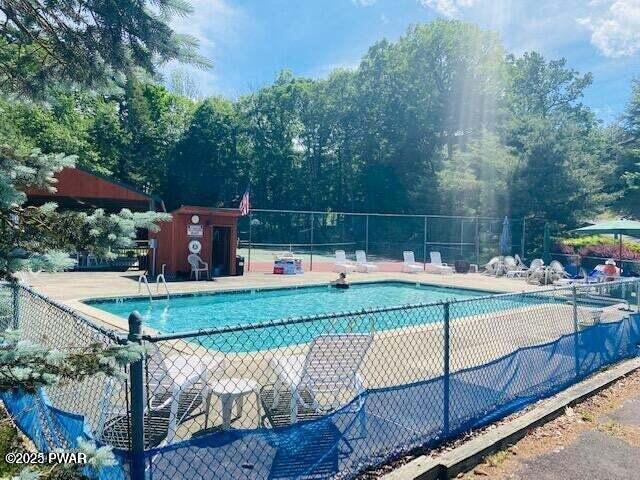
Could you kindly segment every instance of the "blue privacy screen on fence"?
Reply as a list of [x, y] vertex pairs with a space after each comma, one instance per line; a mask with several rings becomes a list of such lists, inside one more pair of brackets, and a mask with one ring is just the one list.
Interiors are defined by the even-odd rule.
[[[238, 328], [234, 336], [221, 336], [228, 341], [241, 342], [240, 348], [209, 349], [221, 332], [213, 330], [180, 335], [132, 335], [130, 339], [147, 345], [147, 358], [131, 365], [124, 380], [95, 376], [83, 381], [56, 385], [34, 396], [12, 391], [1, 396], [9, 412], [41, 451], [49, 451], [57, 447], [74, 448], [79, 435], [113, 446], [121, 465], [99, 472], [100, 479], [237, 479], [351, 478], [419, 447], [432, 447], [471, 429], [480, 427], [560, 390], [610, 364], [637, 355], [640, 341], [639, 280], [591, 286], [560, 288], [423, 305], [409, 305], [335, 315], [310, 343], [247, 353], [257, 329], [267, 336], [272, 331], [265, 327]], [[61, 350], [119, 343], [125, 340], [21, 285], [5, 291], [0, 284], [0, 309], [27, 340]], [[292, 335], [317, 323], [316, 317], [281, 321], [281, 326]], [[371, 326], [395, 323], [405, 327], [378, 331]], [[140, 315], [131, 314], [130, 330], [134, 331]]]
[[[367, 391], [362, 409], [355, 411], [349, 408], [317, 420], [278, 429], [236, 430], [205, 435], [167, 447], [147, 451], [154, 478], [191, 479], [208, 477], [216, 464], [216, 478], [270, 478], [329, 477], [339, 473], [348, 477], [366, 468], [380, 464], [416, 447], [433, 445], [462, 432], [482, 426], [562, 389], [607, 365], [637, 355], [640, 341], [640, 316], [634, 315], [628, 319], [615, 323], [601, 324], [543, 345], [521, 349], [488, 364], [451, 374], [448, 387], [450, 391], [448, 422], [449, 430], [445, 431], [445, 382], [443, 377], [404, 386]], [[189, 463], [189, 470], [183, 470], [184, 461]], [[576, 370], [576, 347], [578, 353]]]

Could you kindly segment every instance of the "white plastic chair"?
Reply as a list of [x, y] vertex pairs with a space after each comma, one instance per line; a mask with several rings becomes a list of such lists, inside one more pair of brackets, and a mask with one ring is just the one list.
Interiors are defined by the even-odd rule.
[[[343, 333], [317, 336], [311, 343], [307, 355], [299, 355], [275, 357], [270, 360], [270, 364], [277, 376], [272, 407], [274, 409], [278, 406], [283, 387], [291, 392], [289, 410], [291, 423], [297, 423], [298, 404], [320, 413], [325, 414], [347, 404], [365, 390], [358, 371], [373, 340], [373, 334]], [[310, 404], [305, 401], [302, 396], [303, 391], [309, 392], [312, 400]], [[321, 396], [323, 402], [318, 401]]]
[[361, 250], [356, 250], [355, 254], [356, 254], [356, 272], [367, 273], [378, 271], [378, 267], [376, 265], [367, 262], [366, 255], [365, 251]]
[[423, 265], [416, 263], [414, 253], [413, 251], [403, 251], [403, 262], [402, 271], [408, 273], [416, 273], [423, 270]]
[[441, 255], [439, 251], [433, 251], [429, 253], [431, 262], [426, 264], [425, 269], [426, 273], [433, 273], [445, 275], [454, 274], [453, 268], [442, 262]]
[[353, 264], [346, 259], [346, 255], [344, 250], [335, 250], [335, 262], [334, 266], [333, 271], [337, 273], [343, 273], [347, 274], [348, 273], [353, 272], [357, 269]]
[[205, 272], [208, 279], [210, 279], [210, 274], [209, 267], [208, 263], [203, 261], [197, 254], [189, 254], [187, 260], [191, 267], [190, 278], [195, 275], [195, 280], [199, 282], [199, 276], [200, 272]]
[[[149, 417], [149, 428], [153, 428], [153, 418], [169, 418], [165, 437], [161, 444], [171, 443], [175, 437], [178, 426], [200, 404], [204, 405], [205, 425], [208, 420], [210, 396], [209, 391], [210, 377], [215, 373], [219, 374], [224, 371], [225, 361], [223, 355], [183, 355], [179, 354], [164, 356], [155, 345], [151, 354], [147, 358], [147, 375], [145, 383], [145, 416]], [[114, 400], [123, 389], [123, 380], [108, 378], [105, 383], [99, 405], [99, 416], [95, 432], [97, 439], [102, 439], [107, 425], [116, 418], [126, 416], [126, 408], [122, 411], [123, 404]]]

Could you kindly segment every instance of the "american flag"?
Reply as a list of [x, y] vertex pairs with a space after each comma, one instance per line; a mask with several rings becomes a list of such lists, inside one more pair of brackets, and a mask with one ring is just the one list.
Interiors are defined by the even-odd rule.
[[244, 216], [249, 214], [250, 210], [250, 188], [248, 185], [247, 188], [244, 193], [240, 202], [239, 207], [240, 212], [241, 216]]

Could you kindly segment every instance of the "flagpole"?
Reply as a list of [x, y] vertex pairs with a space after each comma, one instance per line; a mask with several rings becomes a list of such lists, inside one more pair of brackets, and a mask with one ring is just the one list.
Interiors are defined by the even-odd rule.
[[252, 233], [252, 214], [250, 210], [249, 213], [249, 240], [248, 253], [248, 257], [247, 272], [250, 272], [251, 266], [251, 253]]

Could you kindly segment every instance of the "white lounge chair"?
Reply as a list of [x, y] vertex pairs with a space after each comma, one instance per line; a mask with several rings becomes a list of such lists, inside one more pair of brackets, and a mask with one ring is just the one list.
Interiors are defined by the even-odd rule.
[[507, 278], [525, 278], [529, 270], [529, 266], [528, 268], [517, 253], [514, 258], [515, 262], [515, 269], [507, 269]]
[[504, 268], [506, 272], [514, 270], [517, 270], [518, 266], [516, 261], [514, 257], [510, 256], [505, 256], [503, 262]]
[[495, 275], [497, 272], [498, 268], [500, 264], [500, 258], [498, 257], [493, 257], [488, 263], [484, 265], [484, 270], [483, 274], [488, 275]]
[[565, 271], [564, 267], [559, 261], [555, 260], [554, 260], [550, 262], [549, 267], [550, 268], [552, 273], [556, 279], [567, 278], [571, 276]]
[[441, 256], [440, 252], [436, 251], [430, 251], [430, 263], [425, 264], [425, 272], [430, 273], [434, 273], [446, 275], [454, 273], [453, 268], [442, 262]]
[[[272, 408], [277, 408], [283, 389], [290, 393], [289, 415], [292, 424], [297, 422], [298, 405], [309, 408], [320, 414], [326, 414], [348, 403], [365, 391], [358, 371], [373, 340], [372, 334], [344, 333], [317, 336], [311, 343], [307, 355], [301, 355], [274, 357], [269, 362], [277, 377], [274, 392]], [[310, 395], [310, 403], [303, 398], [303, 391]]]
[[[149, 429], [146, 441], [151, 446], [171, 443], [175, 437], [178, 426], [198, 408], [202, 406], [206, 425], [208, 420], [210, 396], [209, 391], [210, 378], [214, 374], [221, 374], [224, 370], [225, 361], [222, 355], [183, 355], [179, 354], [164, 356], [156, 346], [147, 358], [145, 390], [145, 429]], [[109, 378], [105, 382], [101, 399], [99, 403], [99, 416], [95, 432], [97, 439], [121, 448], [127, 447], [117, 444], [119, 440], [127, 442], [127, 436], [122, 437], [119, 433], [123, 425], [127, 429], [128, 421], [126, 406], [122, 396], [127, 394], [121, 379]]]
[[187, 258], [188, 262], [191, 267], [190, 278], [194, 276], [196, 281], [199, 281], [199, 276], [200, 272], [205, 272], [208, 279], [210, 279], [210, 272], [208, 263], [203, 261], [197, 254], [190, 254]]
[[337, 273], [343, 273], [347, 274], [348, 273], [353, 272], [357, 269], [351, 262], [346, 259], [346, 255], [344, 250], [335, 250], [335, 262], [334, 266], [333, 271]]
[[423, 270], [423, 265], [416, 263], [414, 253], [413, 251], [403, 251], [403, 262], [402, 271], [408, 273], [416, 273]]
[[539, 284], [541, 279], [547, 275], [543, 260], [538, 258], [532, 261], [528, 270], [526, 274], [526, 282], [534, 284]]
[[356, 272], [367, 273], [378, 271], [378, 267], [376, 265], [367, 262], [366, 255], [365, 251], [361, 250], [356, 250], [355, 254], [356, 254]]

